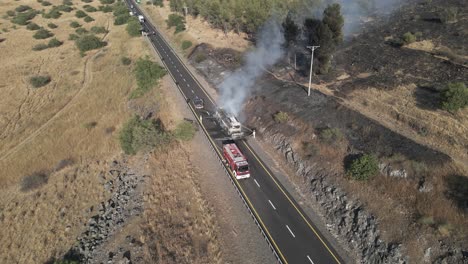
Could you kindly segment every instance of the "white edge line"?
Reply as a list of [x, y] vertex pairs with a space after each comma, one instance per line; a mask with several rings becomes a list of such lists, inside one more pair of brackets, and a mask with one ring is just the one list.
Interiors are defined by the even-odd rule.
[[295, 235], [289, 227], [290, 226], [286, 225], [287, 228], [293, 237], [294, 239], [295, 237]]
[[307, 257], [308, 261], [309, 260], [311, 264], [315, 264], [314, 263], [310, 257], [309, 256], [308, 254]]

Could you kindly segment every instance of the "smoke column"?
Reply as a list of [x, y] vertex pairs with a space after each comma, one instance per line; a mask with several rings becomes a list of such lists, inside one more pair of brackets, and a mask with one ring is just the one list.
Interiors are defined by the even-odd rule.
[[275, 19], [269, 19], [262, 27], [258, 35], [256, 48], [245, 55], [245, 63], [241, 68], [230, 75], [219, 85], [220, 95], [220, 104], [227, 112], [238, 116], [245, 100], [250, 93], [256, 79], [262, 74], [264, 69], [274, 65], [282, 56], [284, 52], [282, 46], [284, 42], [284, 38], [281, 25]]

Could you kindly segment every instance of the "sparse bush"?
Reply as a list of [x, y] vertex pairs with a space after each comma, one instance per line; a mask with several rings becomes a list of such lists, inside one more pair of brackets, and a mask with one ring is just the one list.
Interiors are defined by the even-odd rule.
[[64, 43], [55, 38], [52, 38], [48, 43], [48, 45], [47, 45], [49, 48], [61, 46]]
[[72, 40], [76, 40], [80, 37], [78, 35], [74, 34], [69, 34], [69, 38], [67, 39]]
[[91, 23], [89, 22], [95, 21], [92, 17], [88, 16], [84, 18], [84, 21], [87, 23]]
[[441, 108], [447, 111], [451, 112], [455, 112], [468, 106], [468, 89], [465, 84], [461, 82], [455, 83], [449, 83], [446, 90], [441, 93]]
[[371, 177], [377, 174], [379, 170], [377, 158], [373, 155], [369, 154], [365, 154], [351, 162], [350, 166], [347, 169], [347, 175], [353, 179], [362, 181], [363, 180], [367, 180]]
[[198, 53], [196, 54], [194, 59], [196, 63], [200, 63], [204, 61], [205, 59], [206, 61], [207, 56], [205, 54], [201, 53]]
[[135, 116], [125, 123], [119, 135], [119, 140], [122, 148], [125, 153], [133, 155], [142, 150], [147, 151], [152, 149], [156, 147], [160, 147], [166, 145], [170, 140], [170, 136], [162, 130], [161, 126], [156, 121], [152, 120], [143, 120], [139, 117]]
[[185, 30], [186, 29], [185, 24], [180, 24], [176, 26], [175, 29], [174, 34], [176, 34]]
[[78, 22], [74, 21], [73, 20], [70, 24], [70, 27], [75, 28], [81, 27], [81, 26]]
[[181, 46], [183, 50], [185, 50], [191, 47], [192, 46], [192, 42], [187, 40], [186, 40], [182, 42]]
[[47, 49], [48, 47], [47, 45], [42, 43], [43, 44], [38, 44], [33, 47], [32, 49], [35, 51], [39, 51]]
[[30, 191], [38, 188], [47, 183], [48, 181], [49, 174], [45, 171], [39, 171], [34, 173], [33, 173], [24, 177], [23, 178], [20, 185], [20, 190], [24, 192]]
[[77, 10], [79, 11], [76, 11], [75, 16], [78, 18], [83, 18], [87, 16], [86, 12], [85, 12], [81, 10]]
[[114, 25], [122, 25], [128, 22], [131, 17], [130, 16], [127, 12], [126, 14], [119, 15], [115, 17], [114, 21]]
[[56, 24], [52, 23], [48, 23], [48, 27], [52, 29], [54, 29], [58, 27]]
[[113, 7], [113, 13], [114, 17], [115, 17], [123, 15], [129, 15], [129, 12], [127, 6], [122, 2], [117, 2]]
[[65, 168], [66, 167], [73, 165], [75, 162], [72, 158], [68, 158], [66, 159], [60, 160], [57, 164], [54, 169], [54, 171], [59, 171]]
[[35, 76], [30, 78], [30, 83], [33, 87], [38, 88], [46, 85], [51, 82], [51, 77], [49, 76]]
[[116, 1], [114, 0], [100, 0], [101, 4], [108, 4], [106, 5], [112, 4]]
[[94, 7], [89, 5], [87, 5], [83, 7], [85, 11], [89, 13], [91, 12], [95, 12], [98, 10]]
[[15, 16], [15, 14], [16, 14], [14, 10], [8, 10], [6, 14], [11, 17]]
[[277, 112], [274, 116], [274, 120], [278, 123], [284, 123], [288, 121], [289, 117], [287, 113], [282, 111]]
[[410, 44], [416, 41], [416, 36], [414, 35], [410, 32], [405, 32], [407, 33], [403, 34], [402, 39], [403, 43], [407, 45], [408, 44]]
[[126, 27], [126, 29], [129, 35], [133, 37], [141, 35], [140, 29], [141, 31], [141, 26], [137, 18], [133, 17], [131, 17], [128, 21], [128, 23]]
[[18, 12], [22, 12], [32, 9], [30, 6], [25, 5], [22, 5], [18, 6], [15, 10]]
[[108, 13], [113, 11], [113, 10], [112, 6], [108, 5], [102, 5], [104, 6], [99, 6], [99, 8], [98, 9], [104, 13]]
[[42, 28], [37, 31], [36, 32], [33, 36], [35, 39], [45, 39], [53, 36], [55, 35], [51, 32], [43, 28]]
[[187, 121], [181, 121], [183, 122], [179, 123], [174, 131], [174, 137], [179, 140], [186, 141], [188, 141], [192, 139], [195, 134], [195, 129], [192, 123], [191, 123]]
[[341, 131], [337, 128], [326, 128], [320, 131], [320, 138], [325, 141], [329, 143], [331, 143], [342, 139], [343, 137], [343, 135]]
[[88, 122], [84, 124], [84, 128], [87, 128], [85, 129], [90, 130], [97, 126], [97, 122], [95, 121], [91, 121], [93, 122]]
[[35, 23], [30, 23], [25, 27], [29, 30], [36, 30], [40, 29], [39, 25], [38, 25]]
[[57, 8], [53, 8], [47, 13], [43, 13], [43, 17], [47, 19], [53, 18], [54, 19], [58, 19], [62, 14]]
[[84, 35], [75, 40], [76, 45], [81, 52], [84, 52], [95, 49], [98, 49], [105, 46], [107, 43], [102, 41], [97, 37], [94, 35]]
[[61, 5], [59, 6], [58, 7], [57, 5], [56, 10], [69, 13], [70, 12], [74, 9], [73, 8], [67, 5]]
[[131, 63], [131, 59], [127, 57], [122, 57], [121, 60], [122, 64], [125, 65], [130, 65]]
[[91, 27], [90, 31], [95, 34], [104, 34], [108, 32], [104, 27], [100, 26], [95, 26]]
[[82, 2], [89, 3], [93, 2], [93, 0], [81, 0]]
[[319, 153], [319, 149], [316, 145], [311, 142], [302, 142], [302, 150], [306, 158], [310, 158], [317, 155]]
[[157, 63], [150, 60], [146, 58], [144, 59], [141, 58], [136, 61], [136, 64], [133, 72], [134, 72], [137, 82], [138, 88], [132, 92], [130, 98], [135, 98], [139, 97], [143, 95], [153, 87], [158, 84], [159, 79], [163, 77], [166, 73], [165, 69]]
[[74, 31], [79, 35], [83, 35], [87, 33], [89, 33], [87, 32], [89, 31], [84, 28], [79, 28]]
[[15, 14], [17, 15], [11, 19], [11, 22], [15, 24], [21, 25], [25, 25], [27, 24], [29, 20], [31, 20], [37, 15], [37, 11], [30, 9], [32, 10], [27, 11], [27, 12]]
[[176, 29], [175, 30], [174, 34], [178, 33], [185, 30], [185, 21], [184, 17], [181, 16], [176, 14], [170, 14], [168, 17], [168, 19], [166, 21], [168, 28], [175, 26]]
[[40, 4], [43, 6], [48, 6], [53, 5], [51, 3], [47, 1], [44, 1]]
[[71, 0], [63, 0], [63, 5], [72, 6], [73, 4]]
[[444, 8], [439, 14], [440, 21], [443, 23], [452, 23], [457, 22], [458, 18], [458, 12], [459, 12], [457, 7], [446, 7], [448, 8]]

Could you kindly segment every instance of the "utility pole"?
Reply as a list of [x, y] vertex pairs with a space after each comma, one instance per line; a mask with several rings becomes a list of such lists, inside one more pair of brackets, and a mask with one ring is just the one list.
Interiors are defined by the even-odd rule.
[[313, 58], [314, 56], [314, 50], [320, 47], [321, 46], [307, 46], [307, 48], [311, 49], [311, 60], [310, 73], [308, 89], [308, 96], [310, 96], [311, 83], [312, 75]]

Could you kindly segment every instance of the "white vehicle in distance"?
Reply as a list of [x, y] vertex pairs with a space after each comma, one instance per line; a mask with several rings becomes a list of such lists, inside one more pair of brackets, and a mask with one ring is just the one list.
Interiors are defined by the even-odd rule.
[[140, 23], [144, 23], [145, 21], [145, 19], [143, 15], [138, 15], [138, 19]]

